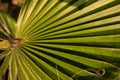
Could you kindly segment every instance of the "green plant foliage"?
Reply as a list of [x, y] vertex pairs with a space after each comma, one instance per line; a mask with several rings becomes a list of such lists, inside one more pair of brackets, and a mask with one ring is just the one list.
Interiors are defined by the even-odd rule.
[[119, 65], [120, 59], [120, 0], [26, 0], [20, 12], [17, 22], [16, 22], [5, 13], [0, 12], [0, 38], [8, 41], [12, 45], [0, 53], [0, 80], [120, 80], [120, 63]]

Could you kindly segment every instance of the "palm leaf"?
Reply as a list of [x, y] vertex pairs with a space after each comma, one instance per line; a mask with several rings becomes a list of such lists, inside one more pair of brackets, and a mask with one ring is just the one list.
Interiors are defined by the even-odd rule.
[[120, 0], [63, 0], [26, 0], [21, 10], [16, 25], [14, 20], [12, 19], [6, 14], [2, 12], [0, 14], [0, 29], [2, 32], [0, 35], [6, 35], [6, 37], [0, 37], [5, 39], [9, 41], [12, 47], [7, 48], [4, 52], [0, 53], [0, 60], [2, 63], [0, 69], [0, 79], [2, 80], [6, 79], [11, 80], [115, 80], [120, 79], [120, 64], [119, 66], [120, 58], [120, 4]]

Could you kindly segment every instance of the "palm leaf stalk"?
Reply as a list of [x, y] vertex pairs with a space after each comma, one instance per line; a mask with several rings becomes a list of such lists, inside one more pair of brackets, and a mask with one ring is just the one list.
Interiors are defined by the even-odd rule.
[[21, 9], [17, 22], [13, 19], [4, 12], [0, 12], [0, 41], [0, 49], [5, 51], [0, 52], [0, 80], [119, 80], [120, 78], [120, 63], [119, 65], [120, 59], [120, 0], [25, 0], [24, 4]]

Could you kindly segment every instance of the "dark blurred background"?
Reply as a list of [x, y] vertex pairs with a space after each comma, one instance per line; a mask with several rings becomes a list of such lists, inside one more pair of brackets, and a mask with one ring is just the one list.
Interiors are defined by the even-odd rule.
[[5, 11], [6, 12], [11, 16], [16, 19], [17, 19], [20, 9], [23, 4], [25, 0], [0, 0], [0, 11]]

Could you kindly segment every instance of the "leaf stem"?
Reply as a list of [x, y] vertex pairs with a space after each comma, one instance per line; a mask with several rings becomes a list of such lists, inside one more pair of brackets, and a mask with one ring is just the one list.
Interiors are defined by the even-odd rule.
[[0, 50], [4, 50], [10, 48], [11, 46], [10, 42], [7, 40], [2, 40], [4, 41], [0, 41]]

